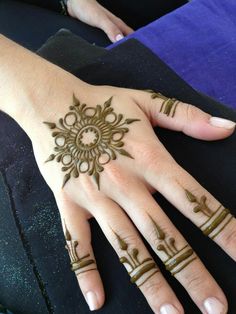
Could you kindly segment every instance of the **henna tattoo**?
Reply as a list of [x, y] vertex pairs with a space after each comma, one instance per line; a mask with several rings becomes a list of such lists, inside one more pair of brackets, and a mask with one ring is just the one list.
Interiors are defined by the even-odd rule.
[[[94, 270], [96, 270], [96, 264], [94, 260], [90, 258], [90, 254], [87, 254], [82, 257], [79, 257], [77, 253], [76, 249], [79, 243], [77, 242], [79, 241], [72, 240], [71, 234], [67, 228], [66, 224], [64, 222], [65, 228], [65, 238], [67, 242], [66, 246], [65, 247], [68, 251], [71, 261], [71, 270], [75, 272], [80, 273], [87, 271]], [[85, 267], [90, 266], [91, 264], [91, 267], [90, 267], [85, 270], [84, 269]]]
[[157, 272], [159, 271], [156, 264], [153, 259], [149, 257], [141, 261], [139, 257], [139, 250], [136, 248], [130, 249], [128, 244], [116, 233], [113, 231], [116, 236], [119, 246], [120, 249], [126, 253], [126, 256], [122, 256], [119, 261], [123, 264], [126, 264], [128, 268], [128, 272], [131, 278], [131, 283], [136, 283], [138, 287], [139, 287], [145, 283], [149, 278]]
[[196, 196], [186, 189], [185, 188], [185, 192], [188, 199], [191, 203], [196, 203], [197, 205], [192, 210], [196, 213], [200, 212], [204, 214], [207, 218], [205, 222], [201, 225], [199, 227], [205, 235], [206, 235], [213, 239], [226, 227], [233, 218], [233, 216], [230, 212], [229, 209], [225, 208], [221, 205], [214, 211], [206, 204], [207, 198], [205, 195], [201, 196], [199, 201]]
[[62, 171], [67, 172], [64, 177], [62, 188], [71, 177], [77, 178], [82, 173], [86, 173], [93, 176], [99, 190], [99, 173], [104, 170], [103, 166], [112, 160], [116, 159], [118, 154], [131, 158], [134, 158], [123, 148], [124, 144], [123, 139], [125, 135], [129, 130], [126, 126], [132, 123], [141, 120], [137, 119], [124, 119], [123, 114], [116, 114], [111, 106], [112, 97], [103, 104], [103, 106], [99, 105], [95, 107], [89, 107], [85, 104], [82, 104], [73, 94], [73, 106], [69, 107], [70, 111], [66, 114], [64, 118], [59, 119], [59, 124], [48, 122], [44, 122], [49, 128], [53, 130], [52, 135], [55, 139], [55, 146], [54, 150], [56, 153], [50, 155], [46, 162], [54, 160], [63, 164]]
[[176, 109], [178, 105], [180, 102], [174, 98], [169, 98], [165, 96], [158, 92], [156, 92], [152, 90], [145, 90], [150, 93], [151, 93], [151, 98], [154, 99], [159, 98], [163, 100], [162, 104], [160, 108], [159, 112], [163, 112], [162, 113], [167, 115], [167, 116], [171, 115], [171, 117], [175, 117], [174, 116], [176, 112]]
[[172, 237], [168, 237], [164, 231], [161, 228], [154, 220], [151, 216], [149, 216], [154, 226], [158, 240], [158, 244], [156, 248], [158, 251], [162, 251], [166, 255], [166, 259], [163, 261], [165, 266], [167, 270], [171, 272], [172, 276], [178, 273], [193, 261], [197, 258], [192, 249], [188, 244], [183, 247], [180, 249], [177, 248], [175, 243], [175, 239]]

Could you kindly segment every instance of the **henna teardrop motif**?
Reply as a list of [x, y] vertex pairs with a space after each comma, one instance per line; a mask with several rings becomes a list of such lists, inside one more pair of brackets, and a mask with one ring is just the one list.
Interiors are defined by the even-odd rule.
[[113, 108], [111, 107], [112, 97], [107, 100], [102, 106], [90, 107], [82, 103], [73, 94], [73, 105], [69, 107], [70, 111], [63, 118], [59, 119], [59, 123], [57, 124], [50, 122], [44, 122], [52, 131], [52, 135], [55, 139], [54, 153], [50, 155], [46, 162], [55, 160], [62, 163], [62, 171], [67, 173], [64, 176], [62, 188], [66, 184], [71, 177], [77, 178], [80, 174], [85, 173], [94, 177], [99, 190], [100, 172], [104, 171], [104, 166], [112, 160], [116, 159], [119, 154], [130, 158], [134, 158], [123, 148], [124, 144], [123, 139], [125, 135], [130, 129], [126, 126], [141, 120], [137, 119], [124, 119], [124, 115], [115, 113]]

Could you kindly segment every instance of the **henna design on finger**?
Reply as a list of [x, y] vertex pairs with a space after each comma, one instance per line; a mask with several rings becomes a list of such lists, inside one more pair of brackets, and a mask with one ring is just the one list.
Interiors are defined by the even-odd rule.
[[175, 113], [176, 113], [176, 109], [179, 103], [181, 102], [174, 98], [169, 98], [165, 96], [158, 92], [156, 92], [152, 90], [144, 90], [146, 91], [150, 93], [151, 93], [151, 98], [154, 99], [159, 98], [163, 100], [162, 104], [159, 111], [160, 112], [167, 115], [168, 116], [174, 117]]
[[166, 259], [163, 261], [165, 266], [168, 271], [170, 271], [173, 276], [178, 273], [193, 261], [197, 258], [192, 249], [188, 244], [183, 247], [179, 250], [176, 246], [175, 239], [172, 237], [168, 237], [168, 236], [154, 220], [149, 214], [149, 216], [154, 226], [157, 238], [159, 240], [156, 248], [158, 251], [162, 251], [166, 256]]
[[[79, 242], [72, 239], [71, 235], [65, 223], [64, 222], [65, 228], [65, 238], [67, 242], [66, 246], [65, 247], [68, 251], [70, 257], [71, 263], [71, 270], [78, 273], [79, 274], [87, 271], [96, 270], [96, 262], [92, 259], [90, 258], [90, 254], [87, 254], [81, 257], [78, 256], [77, 252], [77, 248], [79, 244]], [[90, 267], [85, 270], [83, 269], [85, 268], [91, 265], [91, 267]]]
[[129, 130], [128, 125], [140, 119], [124, 119], [124, 115], [115, 113], [113, 108], [111, 107], [112, 97], [106, 101], [103, 105], [98, 105], [95, 107], [89, 107], [85, 104], [82, 104], [73, 94], [73, 105], [69, 107], [70, 111], [66, 114], [64, 118], [59, 119], [58, 125], [50, 122], [44, 122], [49, 128], [53, 130], [52, 135], [55, 139], [55, 144], [54, 153], [50, 155], [46, 162], [54, 160], [63, 164], [61, 169], [65, 174], [62, 187], [66, 184], [71, 177], [77, 178], [81, 174], [86, 173], [94, 178], [99, 190], [100, 172], [104, 171], [104, 166], [112, 160], [116, 159], [118, 154], [134, 159], [123, 147], [124, 145], [123, 139], [125, 135]]
[[233, 216], [230, 212], [229, 209], [225, 208], [221, 205], [214, 211], [206, 204], [207, 198], [205, 195], [201, 196], [199, 201], [196, 196], [186, 189], [185, 188], [185, 192], [188, 199], [191, 203], [193, 203], [197, 204], [193, 209], [194, 212], [197, 213], [201, 212], [203, 214], [207, 217], [206, 221], [201, 225], [199, 227], [205, 235], [209, 236], [212, 239], [214, 239], [229, 223], [233, 218]]
[[152, 258], [150, 257], [146, 258], [142, 260], [139, 257], [139, 250], [136, 248], [131, 249], [127, 243], [116, 233], [113, 231], [117, 239], [119, 246], [119, 247], [125, 254], [124, 256], [120, 257], [120, 261], [122, 264], [126, 264], [128, 268], [128, 274], [130, 275], [132, 283], [136, 283], [138, 287], [139, 287], [145, 283], [150, 277], [159, 271], [156, 264]]

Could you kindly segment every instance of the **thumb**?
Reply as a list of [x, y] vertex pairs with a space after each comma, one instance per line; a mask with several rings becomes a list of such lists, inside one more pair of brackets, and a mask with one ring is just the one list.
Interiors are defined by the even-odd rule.
[[100, 25], [99, 27], [106, 33], [108, 37], [113, 43], [122, 39], [124, 36], [121, 29], [107, 16], [105, 15], [103, 19], [100, 21]]
[[205, 140], [217, 140], [225, 138], [231, 135], [235, 129], [235, 122], [219, 117], [214, 117], [195, 106], [190, 104], [184, 103], [175, 99], [166, 97], [159, 93], [149, 90], [140, 92], [140, 96], [138, 102], [148, 117], [153, 126], [158, 126], [172, 130], [180, 131], [194, 138]]

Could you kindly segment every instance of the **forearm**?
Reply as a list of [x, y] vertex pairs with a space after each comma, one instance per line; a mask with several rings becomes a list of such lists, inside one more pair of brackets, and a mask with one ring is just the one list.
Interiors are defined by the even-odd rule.
[[[0, 110], [4, 111], [13, 118], [29, 133], [29, 128], [42, 117], [42, 119], [47, 116], [49, 118], [54, 116], [57, 108], [63, 100], [67, 103], [71, 98], [74, 91], [73, 86], [74, 77], [69, 73], [20, 46], [0, 34]], [[87, 84], [76, 78], [76, 85], [83, 93]], [[60, 99], [56, 96], [60, 90]]]

